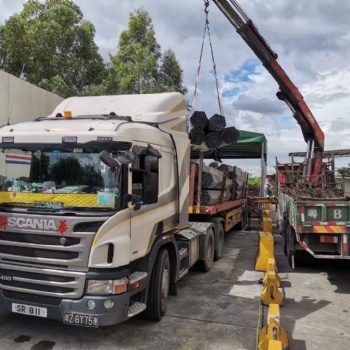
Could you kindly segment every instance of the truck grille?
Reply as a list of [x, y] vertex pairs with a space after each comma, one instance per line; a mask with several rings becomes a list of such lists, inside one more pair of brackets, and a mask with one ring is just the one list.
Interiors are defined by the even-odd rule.
[[[32, 244], [55, 245], [61, 246], [60, 240], [61, 236], [54, 236], [50, 235], [50, 236], [39, 234], [34, 234], [36, 235], [23, 233], [4, 232], [0, 232], [0, 239], [4, 241], [17, 242], [27, 243]], [[65, 246], [69, 246], [76, 245], [80, 243], [80, 239], [73, 237], [65, 237], [66, 241]]]
[[[62, 237], [56, 233], [43, 234], [41, 233], [24, 233], [0, 231], [0, 258], [3, 260], [8, 260], [23, 261], [37, 263], [43, 263], [46, 265], [58, 265], [64, 267], [70, 266], [79, 267], [87, 267], [90, 249], [94, 236], [94, 232], [74, 232], [73, 234]], [[61, 240], [63, 237], [64, 241]]]
[[67, 220], [71, 229], [62, 236], [59, 232], [53, 232], [25, 229], [14, 232], [10, 230], [0, 230], [0, 287], [4, 295], [10, 293], [16, 293], [21, 296], [33, 295], [33, 298], [55, 298], [59, 301], [63, 298], [78, 299], [83, 295], [85, 285], [86, 273], [77, 271], [88, 271], [88, 261], [93, 240], [98, 229], [105, 220], [101, 217], [100, 221], [86, 219], [82, 222], [76, 218]]
[[0, 264], [0, 288], [7, 291], [38, 294], [44, 296], [52, 296], [60, 298], [79, 298], [83, 293], [85, 282], [85, 272], [73, 272], [65, 270], [57, 270], [44, 268], [28, 267], [17, 265]]

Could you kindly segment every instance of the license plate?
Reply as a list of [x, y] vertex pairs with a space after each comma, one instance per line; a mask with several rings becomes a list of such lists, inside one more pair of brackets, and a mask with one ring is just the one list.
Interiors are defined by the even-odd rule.
[[76, 313], [65, 312], [64, 323], [67, 324], [83, 326], [90, 327], [96, 327], [96, 329], [99, 325], [99, 320], [98, 316], [94, 315], [91, 315]]
[[47, 318], [47, 308], [45, 308], [34, 306], [22, 304], [12, 303], [12, 312], [22, 314], [40, 317]]

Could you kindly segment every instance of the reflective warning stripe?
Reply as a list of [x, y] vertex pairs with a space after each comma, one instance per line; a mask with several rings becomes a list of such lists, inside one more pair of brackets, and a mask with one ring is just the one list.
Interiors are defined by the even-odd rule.
[[342, 254], [343, 256], [347, 256], [348, 254], [348, 235], [344, 234], [342, 238]]
[[302, 224], [305, 220], [305, 207], [303, 206], [300, 207], [301, 220]]
[[312, 255], [314, 255], [314, 254], [310, 248], [308, 248], [307, 244], [303, 241], [299, 241], [299, 244], [307, 251]]
[[326, 236], [322, 235], [320, 237], [320, 242], [325, 243], [338, 243], [338, 236], [334, 235], [330, 236]]
[[313, 228], [314, 233], [322, 233], [337, 234], [346, 233], [346, 227], [344, 226], [339, 226], [341, 225], [336, 226], [314, 225]]

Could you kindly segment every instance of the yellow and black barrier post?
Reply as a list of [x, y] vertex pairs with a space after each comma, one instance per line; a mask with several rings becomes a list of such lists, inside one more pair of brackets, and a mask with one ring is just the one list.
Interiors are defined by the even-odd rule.
[[264, 279], [265, 284], [263, 290], [261, 294], [261, 302], [265, 305], [277, 304], [280, 306], [284, 305], [283, 304], [283, 296], [281, 292], [279, 291], [278, 287], [279, 281], [278, 283], [279, 278], [277, 274], [274, 270], [269, 270], [266, 272], [266, 276]]
[[259, 340], [258, 349], [261, 350], [284, 350], [288, 348], [288, 338], [287, 334], [281, 326], [280, 321], [280, 313], [278, 304], [271, 304], [269, 307], [266, 325], [261, 329], [259, 336]]
[[268, 282], [268, 272], [271, 271], [275, 272], [277, 285], [279, 288], [281, 285], [281, 281], [279, 276], [277, 272], [277, 268], [276, 263], [274, 258], [269, 258], [271, 259], [268, 259], [267, 271], [264, 276], [263, 280], [263, 284], [266, 285]]
[[255, 270], [260, 271], [267, 271], [268, 265], [268, 259], [274, 258], [274, 242], [273, 238], [272, 233], [266, 232], [259, 232], [259, 245], [258, 252], [255, 263]]

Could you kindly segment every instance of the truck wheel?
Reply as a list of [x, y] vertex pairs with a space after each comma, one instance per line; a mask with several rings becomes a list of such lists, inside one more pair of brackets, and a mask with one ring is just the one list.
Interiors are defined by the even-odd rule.
[[[292, 229], [290, 225], [288, 224], [285, 231], [286, 251], [287, 258], [289, 266], [294, 270], [296, 266], [295, 251], [295, 241], [293, 235]], [[294, 269], [292, 263], [293, 255], [294, 257]]]
[[283, 244], [283, 251], [286, 256], [287, 256], [287, 230], [285, 222], [282, 223], [282, 228]]
[[224, 229], [222, 223], [218, 223], [217, 227], [216, 242], [216, 247], [214, 257], [214, 259], [215, 261], [220, 260], [223, 254], [224, 242]]
[[215, 252], [214, 235], [213, 231], [211, 230], [205, 234], [209, 236], [206, 240], [205, 253], [205, 260], [202, 260], [198, 261], [199, 266], [201, 271], [207, 272], [210, 270], [213, 264]]
[[167, 307], [169, 293], [170, 277], [170, 263], [169, 254], [166, 249], [161, 249], [158, 254], [157, 259], [153, 268], [148, 292], [147, 307], [144, 314], [145, 318], [151, 321], [160, 321], [163, 315], [165, 314]]

